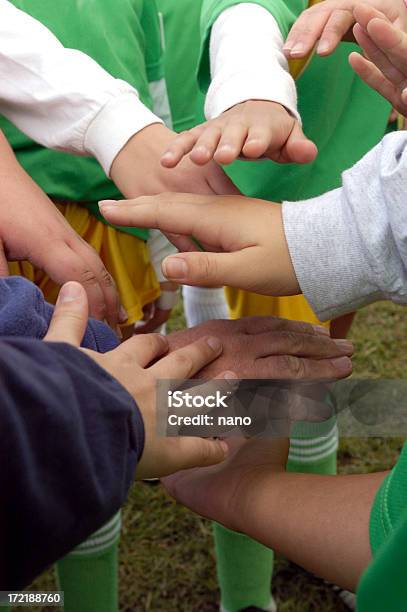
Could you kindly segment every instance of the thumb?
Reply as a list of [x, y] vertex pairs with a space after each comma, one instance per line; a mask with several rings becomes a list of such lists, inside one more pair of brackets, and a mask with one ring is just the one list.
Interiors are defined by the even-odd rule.
[[178, 455], [182, 464], [177, 467], [177, 471], [196, 467], [204, 467], [213, 465], [221, 462], [226, 459], [229, 451], [228, 446], [223, 440], [213, 440], [196, 437], [180, 437], [178, 440], [180, 446]]
[[162, 262], [162, 270], [167, 279], [182, 284], [186, 284], [207, 287], [216, 287], [226, 285], [233, 287], [246, 288], [248, 284], [252, 283], [254, 279], [247, 278], [248, 274], [247, 270], [250, 270], [250, 260], [247, 248], [245, 251], [238, 251], [231, 253], [193, 252], [180, 254], [168, 257]]
[[79, 347], [82, 341], [86, 328], [88, 320], [88, 302], [86, 292], [82, 285], [77, 282], [72, 281], [67, 283], [61, 288], [48, 331], [43, 340], [57, 342], [65, 342], [73, 345]]
[[281, 153], [283, 160], [289, 163], [295, 163], [304, 164], [312, 162], [316, 157], [318, 153], [318, 150], [316, 145], [304, 135], [303, 131], [298, 121], [295, 121], [293, 128], [283, 148]]

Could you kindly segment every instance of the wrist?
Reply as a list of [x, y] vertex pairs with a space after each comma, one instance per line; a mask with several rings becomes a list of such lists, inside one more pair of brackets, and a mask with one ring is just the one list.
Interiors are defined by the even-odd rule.
[[271, 241], [269, 235], [269, 242], [271, 251], [268, 258], [272, 267], [273, 290], [270, 294], [279, 295], [285, 295], [287, 296], [301, 294], [301, 289], [296, 274], [291, 257], [284, 226], [282, 205], [271, 203]]
[[145, 182], [147, 178], [156, 172], [161, 172], [160, 158], [163, 152], [174, 139], [174, 133], [161, 123], [155, 123], [145, 127], [132, 136], [116, 156], [111, 166], [110, 177], [126, 198], [136, 197], [143, 194], [159, 193], [159, 186], [156, 186], [158, 190], [146, 188]]

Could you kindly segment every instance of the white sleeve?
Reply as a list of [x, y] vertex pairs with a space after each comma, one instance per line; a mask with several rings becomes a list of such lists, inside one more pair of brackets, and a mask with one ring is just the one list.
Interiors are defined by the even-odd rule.
[[38, 21], [16, 8], [7, 0], [0, 0], [0, 112], [31, 138], [44, 146], [81, 155], [91, 155], [97, 158], [107, 175], [115, 157], [131, 137], [146, 126], [162, 121], [142, 104], [135, 89], [125, 82], [111, 76], [87, 55], [79, 51], [64, 48], [55, 36]]
[[271, 13], [261, 6], [250, 3], [242, 3], [224, 10], [215, 22], [211, 30], [210, 45], [211, 84], [208, 91], [205, 106], [205, 114], [208, 120], [216, 117], [236, 104], [252, 99], [273, 101], [281, 104], [300, 121], [297, 109], [297, 96], [295, 83], [288, 70], [288, 64], [283, 52], [283, 38], [278, 25]]

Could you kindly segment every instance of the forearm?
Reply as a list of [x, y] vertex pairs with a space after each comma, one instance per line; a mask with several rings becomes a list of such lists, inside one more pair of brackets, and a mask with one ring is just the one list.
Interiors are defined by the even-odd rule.
[[16, 8], [7, 0], [0, 0], [0, 77], [2, 84], [0, 95], [0, 112], [32, 138], [44, 146], [77, 154], [95, 156], [108, 175], [113, 160], [129, 139], [146, 126], [161, 121], [142, 104], [135, 89], [123, 81], [114, 78], [87, 55], [76, 50], [64, 48], [55, 36], [38, 21]]
[[22, 339], [2, 339], [0, 357], [2, 400], [0, 414], [2, 435], [0, 480], [4, 494], [0, 510], [2, 530], [2, 551], [0, 557], [1, 589], [6, 590], [23, 588], [49, 565], [68, 552], [109, 519], [124, 501], [133, 478], [137, 461], [143, 449], [144, 433], [141, 418], [131, 397], [118, 383], [81, 352], [67, 345]]
[[289, 473], [272, 473], [269, 469], [261, 468], [258, 475], [238, 493], [238, 497], [243, 500], [240, 507], [235, 510], [236, 522], [233, 527], [282, 554], [315, 574], [351, 590], [355, 589], [361, 574], [371, 559], [369, 536], [369, 520], [374, 497], [386, 473], [344, 476], [325, 476]]
[[216, 117], [236, 104], [249, 100], [263, 100], [276, 102], [284, 106], [299, 120], [295, 82], [288, 72], [288, 64], [283, 52], [283, 38], [278, 25], [272, 14], [263, 7], [250, 3], [241, 3], [226, 10], [218, 17], [212, 28], [210, 42], [210, 60], [212, 81], [206, 98], [205, 113], [208, 119]]

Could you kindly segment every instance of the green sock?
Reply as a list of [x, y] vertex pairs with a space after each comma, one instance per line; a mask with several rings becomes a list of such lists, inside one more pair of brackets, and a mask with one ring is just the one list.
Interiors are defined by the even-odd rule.
[[273, 551], [248, 537], [242, 534], [234, 532], [214, 522], [213, 526], [215, 541], [218, 579], [221, 591], [221, 603], [226, 612], [236, 612], [241, 609], [250, 606], [256, 606], [260, 608], [267, 608], [271, 600], [271, 582], [274, 555]]
[[118, 553], [120, 529], [120, 514], [118, 513], [110, 522], [98, 531], [71, 553], [57, 563], [57, 572], [60, 591], [64, 591], [64, 612], [118, 612]]
[[[229, 530], [215, 523], [214, 530], [218, 577], [221, 593], [221, 605], [228, 612], [237, 612], [243, 608], [251, 606], [256, 606], [260, 608], [267, 608], [271, 600], [271, 582], [273, 567], [273, 551], [243, 535]], [[327, 474], [336, 474], [337, 431], [334, 420], [320, 424], [314, 424], [310, 427], [303, 427], [301, 423], [295, 430], [296, 437], [290, 442], [290, 455], [287, 467], [288, 471]]]

